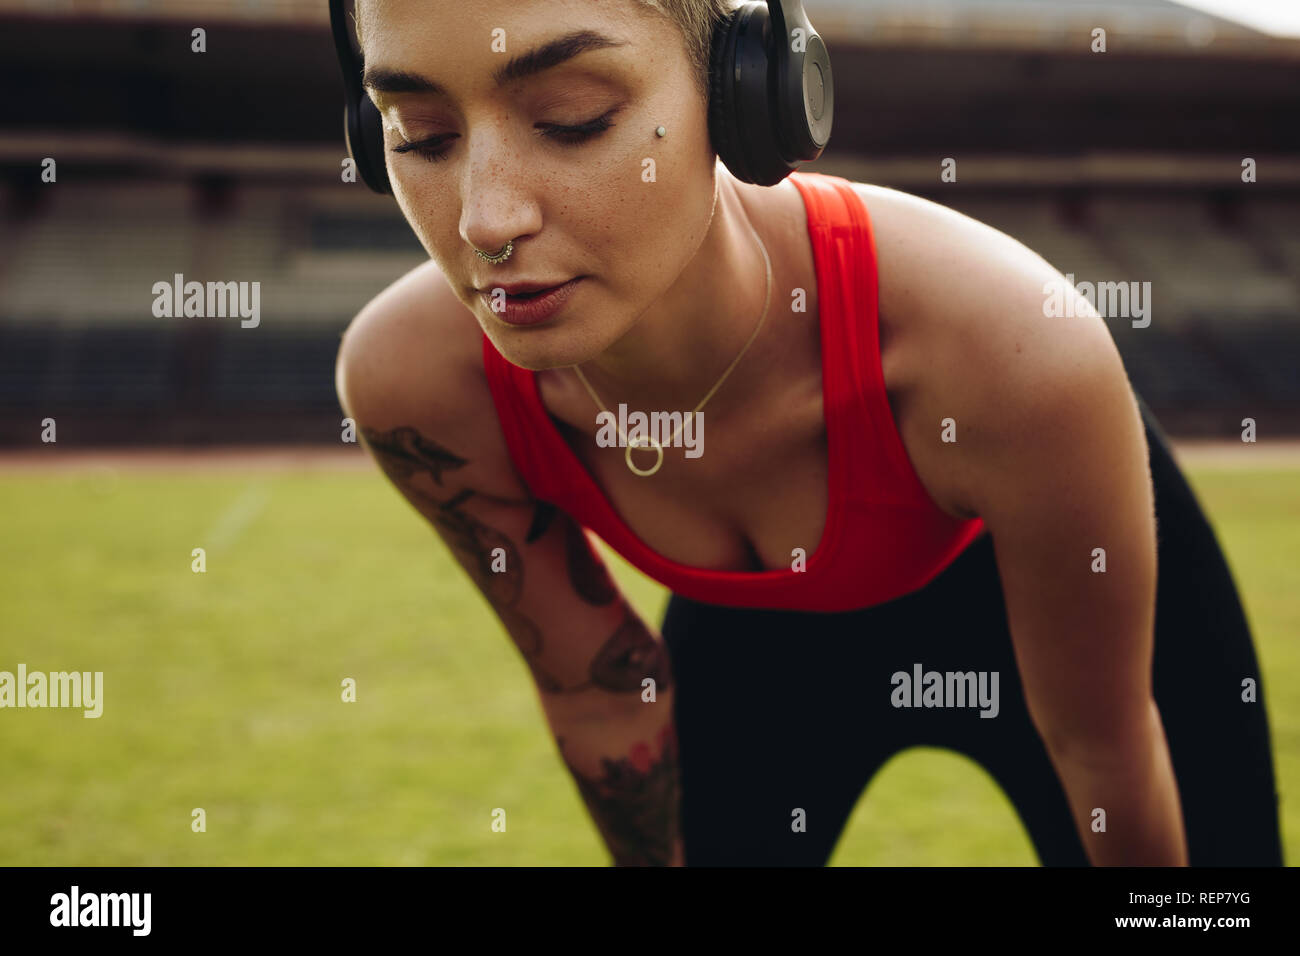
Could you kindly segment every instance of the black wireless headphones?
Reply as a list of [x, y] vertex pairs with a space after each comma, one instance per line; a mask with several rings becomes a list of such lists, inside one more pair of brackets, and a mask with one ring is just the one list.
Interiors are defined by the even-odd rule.
[[[818, 158], [829, 140], [833, 116], [833, 85], [828, 51], [808, 19], [801, 0], [768, 0], [747, 3], [717, 23], [711, 45], [708, 121], [712, 146], [729, 170], [741, 181], [768, 186], [777, 184], [802, 163]], [[382, 125], [379, 112], [361, 85], [363, 62], [351, 39], [344, 0], [330, 0], [331, 27], [345, 85], [345, 138], [349, 152], [367, 186], [378, 193], [391, 193], [384, 155]]]

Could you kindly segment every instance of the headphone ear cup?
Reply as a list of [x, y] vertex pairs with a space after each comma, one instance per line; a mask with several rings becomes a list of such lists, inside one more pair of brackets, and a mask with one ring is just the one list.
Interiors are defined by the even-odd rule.
[[710, 81], [708, 111], [709, 132], [713, 148], [731, 172], [743, 179], [744, 159], [737, 149], [737, 138], [731, 127], [735, 114], [733, 98], [734, 88], [734, 31], [737, 13], [733, 12], [716, 23], [712, 37], [709, 76]]
[[379, 193], [390, 194], [391, 190], [386, 165], [381, 114], [368, 95], [362, 94], [359, 106], [359, 121], [358, 140], [348, 145], [355, 146], [353, 153], [364, 180], [371, 189]]
[[382, 118], [361, 84], [362, 58], [354, 47], [348, 24], [350, 18], [345, 0], [329, 0], [331, 35], [342, 75], [345, 97], [344, 132], [348, 152], [367, 187], [376, 192], [387, 194], [391, 192], [385, 161]]
[[715, 148], [729, 170], [743, 182], [767, 186], [776, 185], [795, 168], [783, 155], [775, 103], [772, 28], [768, 4], [749, 3], [737, 9], [714, 36], [711, 61], [710, 125]]

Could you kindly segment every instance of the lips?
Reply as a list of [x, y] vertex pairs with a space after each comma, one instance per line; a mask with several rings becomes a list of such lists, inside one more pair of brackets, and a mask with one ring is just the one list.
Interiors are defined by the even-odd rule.
[[485, 288], [479, 288], [480, 292], [491, 294], [495, 289], [500, 288], [508, 295], [525, 295], [547, 290], [565, 284], [570, 279], [560, 279], [553, 281], [523, 281], [508, 283], [495, 283]]
[[535, 290], [531, 292], [508, 293], [503, 296], [492, 290], [485, 290], [478, 293], [483, 302], [504, 322], [511, 325], [534, 325], [545, 321], [558, 314], [575, 293], [575, 289], [585, 280], [581, 276], [550, 286], [537, 282], [527, 282], [503, 283], [495, 288], [506, 290]]

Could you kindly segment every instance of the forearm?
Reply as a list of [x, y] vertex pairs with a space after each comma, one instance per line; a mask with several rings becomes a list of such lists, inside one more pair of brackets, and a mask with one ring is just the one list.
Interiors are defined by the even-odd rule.
[[614, 865], [684, 865], [680, 828], [680, 775], [675, 728], [672, 717], [672, 692], [667, 692], [652, 703], [644, 703], [630, 713], [599, 721], [552, 723], [560, 753], [612, 855]]
[[[1182, 810], [1162, 722], [1153, 701], [1146, 724], [1114, 742], [1076, 741], [1070, 746], [1049, 746], [1049, 753], [1065, 789], [1082, 842], [1093, 866], [1185, 866], [1188, 862]], [[1105, 831], [1094, 830], [1095, 808], [1105, 810]]]

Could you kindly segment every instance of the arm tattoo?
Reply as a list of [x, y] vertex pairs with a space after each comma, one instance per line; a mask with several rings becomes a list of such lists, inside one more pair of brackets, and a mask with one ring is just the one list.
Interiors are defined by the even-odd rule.
[[625, 600], [623, 621], [601, 648], [590, 667], [590, 683], [612, 692], [628, 693], [640, 690], [644, 678], [649, 677], [655, 680], [657, 691], [670, 689], [671, 679], [668, 658], [662, 642], [654, 639]]
[[609, 604], [616, 598], [617, 592], [607, 570], [594, 552], [582, 529], [574, 520], [565, 521], [567, 565], [574, 590], [587, 603], [597, 606]]
[[[653, 678], [659, 690], [667, 690], [671, 680], [666, 652], [623, 598], [624, 618], [590, 664], [589, 680], [567, 688], [540, 665], [544, 637], [534, 621], [514, 607], [523, 595], [523, 557], [510, 538], [464, 511], [461, 506], [477, 492], [465, 487], [444, 501], [416, 486], [413, 480], [418, 474], [428, 474], [436, 486], [442, 487], [443, 471], [461, 468], [469, 462], [405, 425], [385, 433], [362, 427], [362, 434], [387, 476], [407, 495], [426, 506], [431, 519], [514, 638], [540, 689], [550, 694], [573, 693], [596, 687], [619, 694], [638, 691], [645, 676]], [[611, 578], [578, 523], [566, 517], [564, 521], [566, 562], [571, 583], [579, 597], [592, 606], [603, 606], [621, 598]], [[559, 509], [547, 502], [537, 501], [525, 542], [529, 544], [543, 536], [554, 522]], [[493, 571], [496, 548], [504, 557], [504, 571]]]
[[442, 485], [442, 473], [444, 469], [457, 469], [466, 465], [468, 461], [455, 455], [441, 445], [427, 439], [412, 427], [402, 426], [385, 433], [378, 432], [362, 426], [362, 435], [380, 457], [381, 466], [391, 477], [404, 479], [417, 472], [428, 471], [433, 477], [436, 484]]
[[532, 521], [525, 537], [525, 542], [530, 544], [542, 536], [550, 526], [557, 512], [556, 507], [547, 502], [538, 501], [534, 513]]
[[679, 838], [680, 816], [680, 771], [675, 727], [671, 723], [658, 734], [659, 756], [655, 757], [649, 745], [642, 741], [635, 743], [626, 757], [601, 759], [602, 772], [589, 777], [577, 769], [564, 752], [564, 737], [556, 737], [560, 752], [612, 854], [615, 865], [667, 865], [672, 862], [674, 847]]
[[[494, 607], [510, 607], [522, 594], [522, 560], [509, 538], [460, 509], [461, 504], [476, 493], [471, 489], [463, 489], [444, 502], [418, 488], [412, 480], [419, 473], [429, 474], [436, 485], [443, 486], [443, 470], [460, 468], [469, 463], [437, 443], [422, 436], [413, 428], [404, 426], [385, 433], [362, 427], [362, 433], [386, 474], [405, 493], [426, 505], [432, 513], [431, 519], [464, 564], [474, 581]], [[493, 551], [500, 547], [505, 557], [505, 572], [492, 571]]]
[[[593, 550], [582, 529], [576, 522], [569, 520], [564, 522], [567, 567], [574, 590], [584, 601], [595, 606], [604, 606], [617, 598], [617, 591], [605, 567]], [[525, 539], [526, 543], [530, 543], [542, 535], [549, 527], [558, 510], [554, 505], [546, 502], [539, 502], [530, 528]]]

